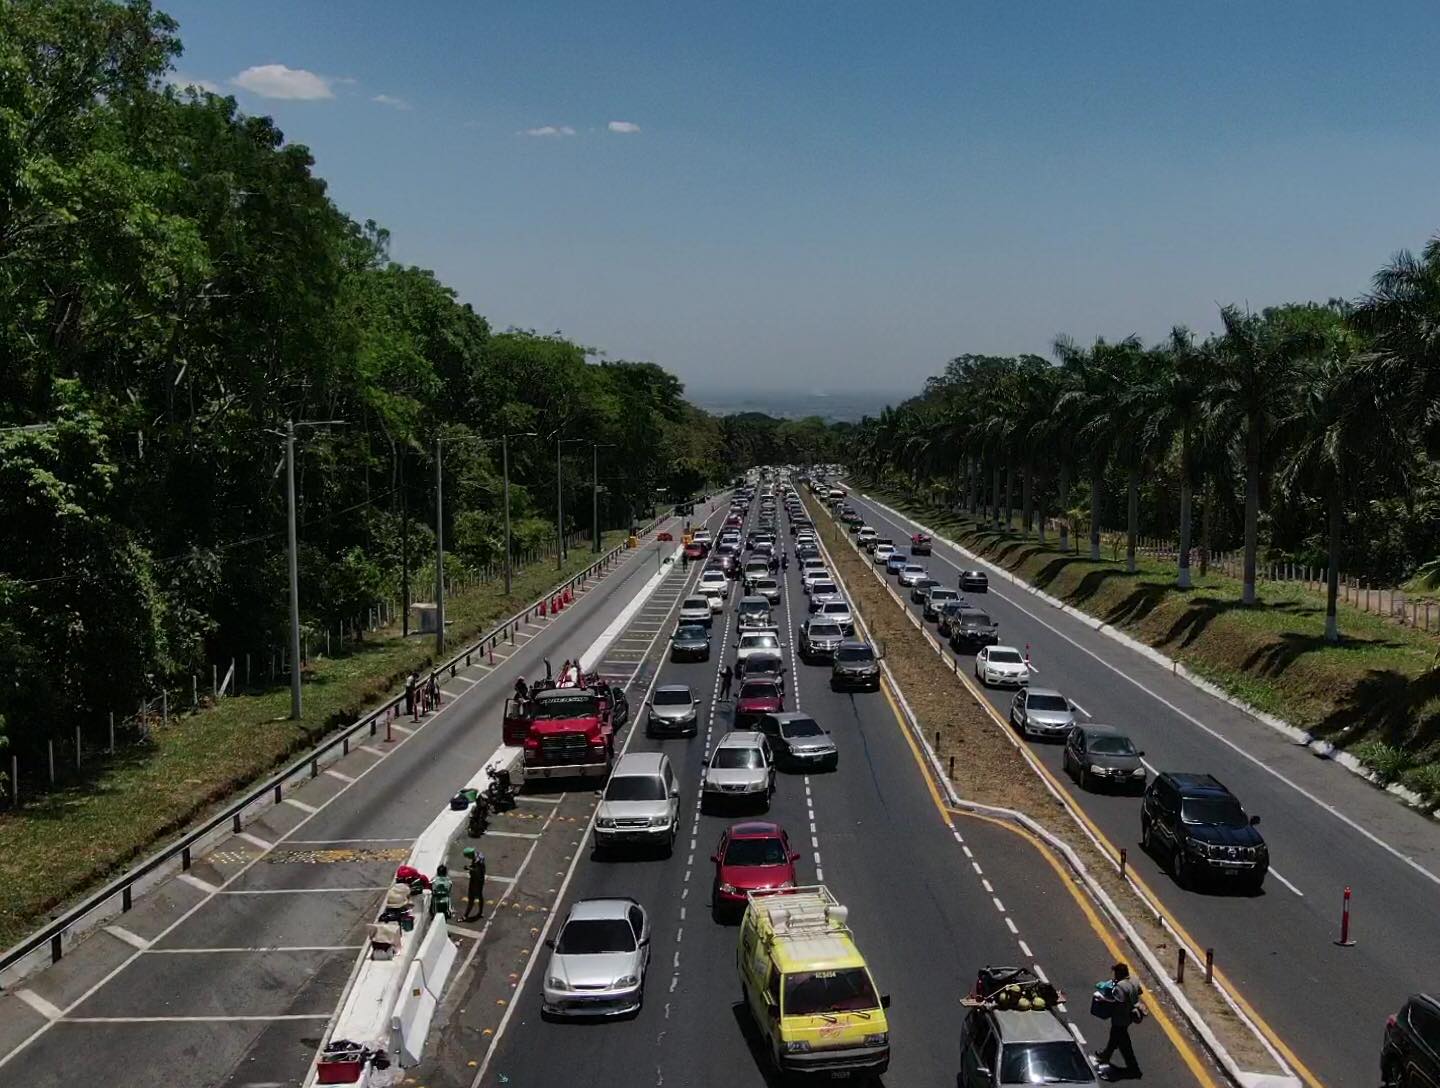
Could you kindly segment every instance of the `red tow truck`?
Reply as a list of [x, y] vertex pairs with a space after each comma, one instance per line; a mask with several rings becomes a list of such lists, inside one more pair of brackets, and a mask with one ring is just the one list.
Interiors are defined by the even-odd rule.
[[932, 551], [932, 537], [924, 532], [916, 532], [911, 536], [910, 549], [912, 555], [930, 555]]
[[551, 684], [538, 686], [527, 699], [507, 699], [503, 724], [504, 744], [523, 747], [524, 778], [608, 777], [614, 758], [616, 730], [628, 720], [628, 702], [622, 690], [593, 675], [584, 677], [578, 685], [562, 687]]

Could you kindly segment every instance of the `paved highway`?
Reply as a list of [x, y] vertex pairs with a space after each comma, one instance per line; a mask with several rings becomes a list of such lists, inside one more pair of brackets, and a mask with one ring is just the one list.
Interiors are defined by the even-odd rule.
[[[1273, 864], [1263, 895], [1252, 896], [1181, 890], [1139, 846], [1139, 798], [1086, 793], [1061, 773], [1060, 745], [1029, 742], [1111, 843], [1127, 849], [1131, 863], [1200, 947], [1213, 947], [1220, 966], [1309, 1070], [1309, 1082], [1348, 1087], [1378, 1082], [1378, 1051], [1384, 1021], [1412, 991], [1433, 990], [1440, 957], [1440, 931], [1431, 922], [1440, 904], [1440, 828], [1337, 766], [1316, 758], [1275, 731], [1002, 578], [995, 567], [969, 560], [937, 540], [927, 566], [934, 578], [955, 587], [958, 569], [978, 566], [990, 573], [990, 593], [967, 595], [1000, 623], [1000, 642], [1023, 648], [1028, 642], [1036, 670], [1031, 683], [1057, 689], [1084, 708], [1083, 716], [1127, 730], [1153, 769], [1212, 773], [1227, 785], [1261, 821]], [[849, 499], [871, 525], [904, 549], [915, 523], [854, 492]], [[1342, 888], [1354, 888], [1353, 948], [1337, 947]], [[995, 690], [988, 695], [1003, 717], [1008, 714], [1011, 692]]]
[[0, 995], [0, 1085], [62, 1086], [299, 1085], [356, 958], [365, 922], [412, 842], [500, 743], [502, 706], [517, 677], [543, 674], [543, 656], [558, 664], [587, 648], [657, 570], [657, 548], [647, 543], [585, 592], [557, 619], [539, 622], [497, 653], [495, 667], [478, 662], [443, 685], [452, 698], [418, 726], [402, 720], [391, 745], [379, 739], [344, 758], [196, 863], [189, 874], [167, 881], [18, 990]]
[[[986, 822], [946, 816], [934, 801], [887, 694], [831, 692], [828, 667], [799, 665], [790, 650], [807, 601], [791, 568], [778, 614], [790, 667], [787, 709], [802, 709], [832, 731], [842, 753], [836, 773], [782, 774], [768, 815], [786, 827], [801, 856], [799, 879], [826, 883], [850, 909], [850, 922], [882, 991], [891, 993], [892, 1066], [885, 1083], [900, 1085], [952, 1084], [959, 1060], [960, 997], [984, 963], [1032, 963], [1079, 1000], [1066, 1016], [1094, 1047], [1098, 1023], [1087, 1016], [1088, 990], [1105, 972], [1112, 956], [1049, 863], [1016, 834]], [[674, 762], [682, 782], [682, 832], [673, 856], [592, 857], [588, 841], [567, 833], [576, 846], [556, 918], [578, 897], [631, 895], [649, 908], [655, 932], [644, 1008], [634, 1019], [600, 1023], [544, 1022], [539, 1015], [545, 948], [525, 975], [540, 930], [532, 924], [524, 955], [475, 959], [474, 973], [491, 972], [495, 982], [466, 976], [453, 982], [435, 1058], [415, 1072], [416, 1082], [435, 1088], [505, 1085], [726, 1085], [775, 1083], [740, 1000], [734, 960], [738, 929], [711, 919], [712, 852], [725, 825], [745, 816], [701, 814], [697, 786], [708, 747], [730, 727], [731, 703], [718, 699], [718, 667], [733, 659], [736, 590], [714, 626], [712, 659], [706, 663], [665, 663], [637, 674], [637, 688], [657, 682], [689, 684], [702, 701], [698, 738], [648, 740], [639, 714], [625, 740], [632, 750], [664, 750]], [[1212, 1082], [1191, 1072], [1158, 1030], [1140, 1029], [1137, 1041], [1151, 1083], [1177, 1085]]]

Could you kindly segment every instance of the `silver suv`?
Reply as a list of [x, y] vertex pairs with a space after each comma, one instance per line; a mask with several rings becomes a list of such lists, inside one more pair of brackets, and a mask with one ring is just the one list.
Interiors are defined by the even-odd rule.
[[1006, 1088], [1012, 1086], [1041, 1084], [1098, 1085], [1095, 1071], [1078, 1044], [1057, 1015], [1049, 1009], [1022, 1011], [982, 1007], [973, 1009], [966, 1018], [961, 1036], [962, 1066], [957, 1078], [957, 1088]]
[[702, 779], [702, 802], [711, 804], [725, 800], [757, 802], [763, 808], [767, 808], [774, 791], [775, 771], [770, 745], [761, 733], [750, 731], [731, 731], [722, 736], [707, 762]]
[[672, 851], [678, 829], [680, 787], [666, 754], [654, 752], [626, 753], [616, 762], [597, 810], [594, 830], [597, 853], [619, 845], [641, 845], [659, 847], [668, 855]]

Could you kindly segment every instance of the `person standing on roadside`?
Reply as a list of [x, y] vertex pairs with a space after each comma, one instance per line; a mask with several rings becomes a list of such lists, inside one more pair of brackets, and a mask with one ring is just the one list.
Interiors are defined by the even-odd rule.
[[722, 669], [720, 674], [721, 682], [721, 699], [727, 699], [730, 697], [733, 677], [733, 671], [730, 665], [726, 664]]
[[486, 877], [486, 860], [485, 855], [472, 847], [468, 847], [463, 851], [467, 861], [468, 884], [467, 893], [467, 904], [464, 920], [468, 922], [483, 917], [484, 897], [484, 885]]
[[418, 675], [413, 671], [407, 678], [405, 688], [405, 715], [414, 717], [416, 709], [415, 704]]
[[1140, 1002], [1143, 990], [1140, 984], [1130, 977], [1128, 965], [1123, 962], [1112, 964], [1112, 982], [1100, 992], [1107, 995], [1109, 1018], [1109, 1033], [1105, 1047], [1093, 1053], [1096, 1060], [1106, 1068], [1106, 1079], [1113, 1079], [1118, 1072], [1110, 1064], [1110, 1058], [1117, 1049], [1125, 1060], [1124, 1076], [1128, 1078], [1139, 1078], [1142, 1074], [1135, 1055], [1129, 1033], [1132, 1024], [1140, 1022], [1144, 1015]]

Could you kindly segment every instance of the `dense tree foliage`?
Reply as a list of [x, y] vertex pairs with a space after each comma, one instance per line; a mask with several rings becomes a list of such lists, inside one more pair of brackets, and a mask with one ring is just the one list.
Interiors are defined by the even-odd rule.
[[1179, 543], [1178, 586], [1189, 587], [1192, 550], [1245, 549], [1243, 601], [1252, 603], [1258, 562], [1293, 562], [1331, 571], [1329, 637], [1335, 638], [1335, 572], [1396, 584], [1414, 575], [1439, 580], [1440, 480], [1433, 457], [1440, 440], [1440, 239], [1417, 257], [1402, 253], [1375, 277], [1374, 291], [1359, 301], [1278, 306], [1256, 313], [1231, 306], [1221, 309], [1221, 332], [1198, 343], [1188, 330], [1176, 328], [1166, 342], [1148, 348], [1136, 337], [1081, 345], [1063, 337], [1055, 343], [1055, 363], [1036, 357], [959, 356], [916, 397], [858, 426], [848, 459], [861, 473], [938, 493], [992, 524], [1044, 533], [1052, 520], [1065, 547], [1075, 529], [1088, 528], [1090, 554], [1100, 558], [1101, 529], [1124, 526], [1132, 570], [1139, 534], [1170, 537]]
[[[175, 23], [142, 0], [13, 0], [0, 8], [0, 432], [0, 711], [17, 743], [31, 744], [74, 720], [96, 720], [220, 659], [285, 643], [286, 605], [283, 429], [286, 420], [339, 422], [300, 430], [297, 473], [303, 622], [317, 628], [358, 619], [380, 595], [396, 596], [404, 557], [421, 570], [433, 550], [434, 452], [442, 444], [449, 562], [478, 569], [503, 558], [501, 435], [508, 434], [516, 551], [554, 538], [559, 444], [567, 531], [590, 527], [592, 471], [598, 473], [605, 525], [623, 526], [664, 498], [680, 498], [781, 448], [806, 449], [824, 427], [746, 424], [744, 443], [685, 401], [680, 381], [655, 364], [606, 361], [563, 337], [495, 330], [430, 272], [390, 262], [385, 230], [350, 220], [332, 203], [305, 147], [287, 142], [269, 118], [242, 115], [233, 99], [170, 87], [165, 78], [180, 49]], [[414, 574], [418, 597], [429, 597], [427, 574]]]

